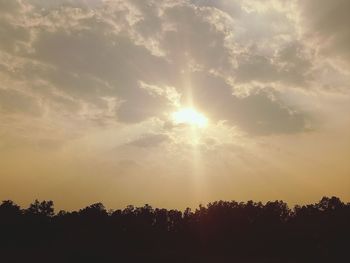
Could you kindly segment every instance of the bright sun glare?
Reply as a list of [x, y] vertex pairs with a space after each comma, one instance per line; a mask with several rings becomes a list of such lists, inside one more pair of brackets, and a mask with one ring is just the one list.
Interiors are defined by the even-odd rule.
[[208, 119], [202, 114], [191, 108], [182, 108], [172, 114], [172, 118], [175, 124], [186, 124], [197, 127], [202, 128], [206, 127], [208, 124]]

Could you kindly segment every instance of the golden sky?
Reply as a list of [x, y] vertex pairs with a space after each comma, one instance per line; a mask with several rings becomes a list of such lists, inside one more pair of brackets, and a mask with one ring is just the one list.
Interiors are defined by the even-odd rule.
[[57, 209], [76, 209], [100, 200], [109, 208], [148, 204], [160, 207], [183, 208], [221, 199], [242, 201], [283, 199], [291, 204], [315, 202], [325, 195], [337, 195], [345, 201], [350, 201], [350, 72], [350, 1], [336, 0], [123, 0], [108, 1], [97, 0], [0, 0], [0, 200], [11, 199], [25, 207], [36, 198], [54, 200]]

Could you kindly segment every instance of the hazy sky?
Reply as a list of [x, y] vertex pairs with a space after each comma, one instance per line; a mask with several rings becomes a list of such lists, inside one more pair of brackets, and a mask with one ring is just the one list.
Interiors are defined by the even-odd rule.
[[350, 199], [350, 1], [340, 0], [119, 0], [112, 1], [91, 0], [0, 0], [0, 199], [11, 199], [24, 206], [36, 198], [54, 200], [57, 208], [74, 209], [99, 201], [111, 208], [123, 207], [128, 204], [180, 208], [216, 200], [268, 200], [282, 199], [292, 204], [318, 201], [323, 195], [336, 195], [346, 201]]

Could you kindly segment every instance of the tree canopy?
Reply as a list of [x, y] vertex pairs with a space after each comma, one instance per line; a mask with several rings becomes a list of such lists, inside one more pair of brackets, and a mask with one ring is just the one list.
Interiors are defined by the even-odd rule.
[[0, 262], [7, 262], [283, 262], [346, 262], [342, 260], [348, 258], [346, 252], [350, 243], [350, 204], [343, 203], [338, 197], [323, 197], [318, 203], [299, 206], [290, 209], [284, 201], [256, 202], [216, 201], [205, 206], [201, 205], [193, 211], [188, 208], [184, 212], [172, 209], [154, 208], [147, 204], [142, 207], [127, 206], [127, 208], [107, 211], [102, 203], [96, 203], [76, 211], [60, 211], [55, 214], [53, 201], [35, 201], [23, 210], [11, 200], [2, 201], [0, 208]]

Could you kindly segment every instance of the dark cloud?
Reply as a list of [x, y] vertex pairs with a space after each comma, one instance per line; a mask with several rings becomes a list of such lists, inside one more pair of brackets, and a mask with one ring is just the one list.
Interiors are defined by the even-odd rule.
[[220, 14], [218, 14], [213, 11], [203, 10], [198, 10], [192, 6], [180, 5], [167, 9], [164, 14], [164, 18], [166, 22], [171, 24], [174, 28], [173, 30], [166, 31], [163, 39], [162, 46], [170, 57], [175, 67], [182, 67], [182, 69], [186, 67], [186, 63], [191, 60], [207, 69], [231, 69], [231, 62], [230, 49], [226, 48], [225, 43], [226, 34], [224, 30], [218, 30], [215, 26], [215, 22], [206, 17], [209, 16], [216, 15], [220, 17]]
[[299, 42], [294, 42], [280, 48], [274, 56], [254, 55], [254, 51], [248, 52], [240, 57], [238, 66], [236, 70], [236, 81], [244, 83], [254, 81], [269, 83], [277, 81], [292, 86], [296, 86], [303, 87], [311, 77], [310, 71], [312, 66], [311, 62], [307, 59], [303, 53], [303, 47]]
[[165, 142], [170, 140], [170, 139], [167, 135], [163, 134], [144, 134], [139, 138], [127, 144], [129, 145], [144, 148], [155, 147]]
[[35, 116], [37, 116], [41, 115], [42, 111], [41, 112], [40, 106], [35, 98], [32, 97], [22, 93], [15, 90], [6, 89], [0, 89], [0, 112], [5, 113], [18, 113], [27, 114]]
[[[29, 40], [30, 42], [30, 32], [24, 26], [19, 23], [16, 23], [16, 22], [15, 18], [10, 18], [5, 16], [1, 16], [1, 12], [0, 15], [0, 49], [7, 52], [12, 53], [18, 53]], [[10, 2], [12, 1], [7, 1]]]
[[54, 32], [46, 31], [40, 31], [36, 40], [33, 44], [34, 52], [31, 57], [54, 66], [58, 70], [50, 71], [46, 78], [61, 90], [76, 98], [86, 100], [99, 106], [102, 96], [113, 96], [124, 102], [118, 109], [117, 116], [118, 120], [127, 123], [141, 121], [161, 113], [169, 106], [166, 98], [152, 96], [146, 91], [139, 87], [139, 80], [154, 83], [160, 82], [169, 75], [167, 61], [153, 55], [144, 47], [136, 44], [126, 35], [110, 35], [111, 27], [101, 22], [98, 27], [87, 30], [79, 30], [72, 28], [68, 33], [64, 28]]
[[309, 115], [283, 103], [279, 98], [278, 93], [272, 90], [268, 91], [257, 89], [248, 96], [243, 97], [239, 97], [232, 95], [232, 88], [220, 78], [208, 75], [204, 76], [199, 73], [192, 80], [192, 87], [197, 87], [192, 89], [191, 95], [196, 105], [208, 115], [213, 120], [226, 120], [232, 125], [237, 126], [250, 134], [259, 135], [279, 134], [288, 133], [296, 133], [306, 131], [312, 120]]
[[237, 123], [239, 127], [240, 127], [252, 134], [257, 135], [283, 134], [304, 132], [308, 130], [308, 126], [311, 121], [310, 116], [307, 114], [296, 110], [283, 104], [279, 101], [270, 97], [269, 93], [263, 91], [259, 91], [243, 98], [235, 98], [232, 103], [233, 121]]
[[350, 8], [350, 2], [346, 0], [311, 0], [309, 1], [299, 1], [298, 5], [301, 11], [303, 24], [303, 30], [308, 36], [312, 36], [319, 40], [316, 42], [320, 45], [322, 52], [335, 55], [344, 58], [348, 61], [350, 61], [350, 32], [349, 28], [350, 20], [349, 12]]
[[21, 8], [20, 2], [17, 0], [8, 1], [6, 0], [0, 0], [0, 14], [8, 14], [12, 15], [18, 13], [18, 12]]

